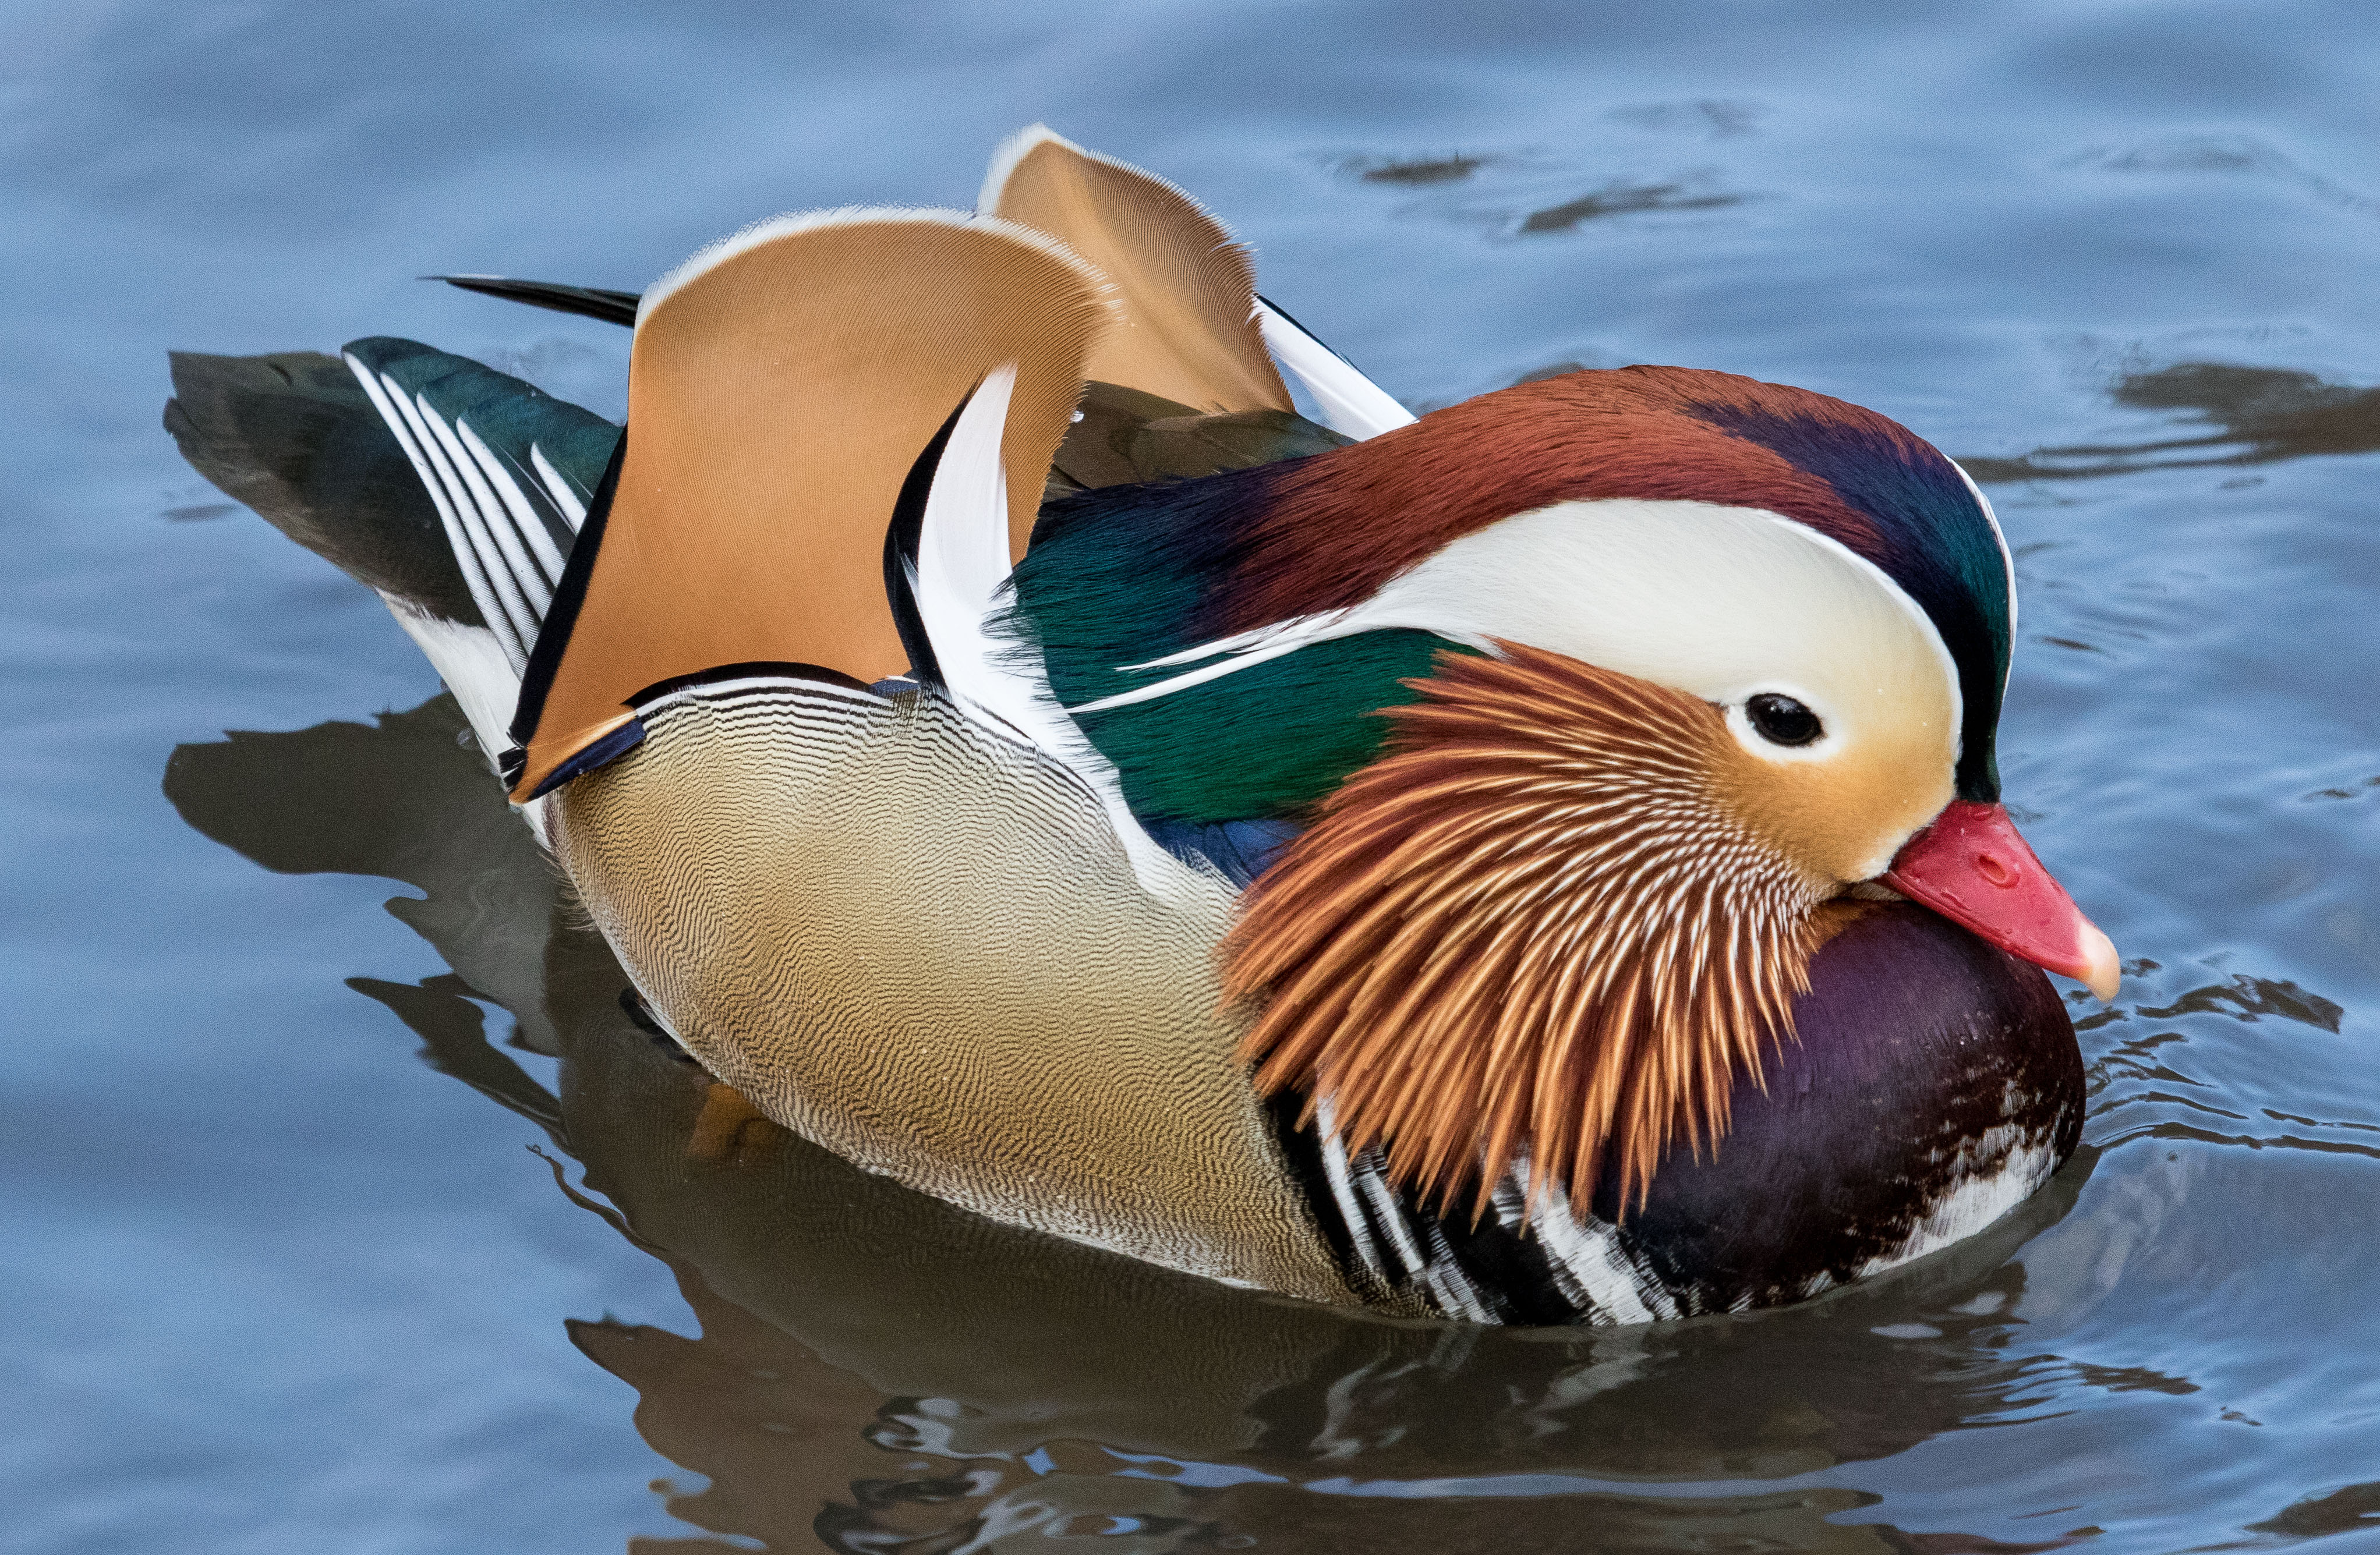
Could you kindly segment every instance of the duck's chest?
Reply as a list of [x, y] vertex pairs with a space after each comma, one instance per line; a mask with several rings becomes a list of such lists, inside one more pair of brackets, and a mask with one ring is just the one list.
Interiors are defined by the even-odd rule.
[[1822, 947], [1796, 1010], [1797, 1038], [1769, 1057], [1761, 1082], [1740, 1079], [1732, 1095], [1732, 1126], [1718, 1150], [1696, 1160], [1681, 1147], [1661, 1165], [1642, 1207], [1623, 1207], [1609, 1178], [1585, 1207], [1551, 1192], [1527, 1215], [1522, 1184], [1507, 1179], [1487, 1216], [1439, 1218], [1385, 1189], [1373, 1161], [1333, 1159], [1326, 1146], [1309, 1145], [1303, 1155], [1327, 1221], [1357, 1228], [1342, 1236], [1344, 1255], [1362, 1264], [1368, 1246], [1376, 1277], [1418, 1285], [1446, 1315], [1525, 1323], [1627, 1322], [1743, 1310], [1794, 1302], [1924, 1256], [1982, 1230], [2036, 1190], [2078, 1145], [2085, 1081], [2070, 1023], [2047, 978], [1921, 909], [1900, 904], [1867, 911]]

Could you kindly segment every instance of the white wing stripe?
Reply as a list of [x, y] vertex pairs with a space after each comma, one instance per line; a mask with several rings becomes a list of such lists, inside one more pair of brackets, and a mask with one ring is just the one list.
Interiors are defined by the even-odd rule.
[[455, 473], [465, 484], [528, 610], [531, 621], [524, 627], [524, 638], [532, 641], [550, 600], [550, 591], [540, 577], [512, 522], [455, 431], [421, 394], [414, 397], [419, 412], [447, 452]]
[[373, 372], [350, 353], [344, 358], [407, 455], [436, 510], [468, 592], [516, 674], [526, 664], [526, 656], [516, 640], [441, 482], [417, 441], [414, 433]]
[[1296, 376], [1313, 394], [1329, 426], [1360, 441], [1415, 421], [1415, 415], [1309, 333], [1259, 299], [1256, 313], [1265, 343], [1276, 357]]
[[587, 511], [585, 502], [562, 475], [542, 453], [541, 448], [532, 442], [530, 453], [532, 466], [574, 535], [583, 526]]
[[546, 597], [539, 602], [540, 621], [550, 602], [552, 586], [560, 579], [564, 561], [541, 514], [538, 512], [517, 480], [466, 421], [457, 417], [455, 429], [504, 504], [515, 528], [540, 567]]
[[1068, 712], [1077, 716], [1153, 700], [1295, 652], [1313, 642], [1323, 640], [1327, 633], [1318, 631], [1311, 634], [1283, 634], [1269, 643], [1157, 682], [1069, 707]]
[[467, 488], [452, 468], [443, 440], [432, 431], [432, 426], [443, 428], [434, 416], [425, 416], [416, 399], [385, 373], [382, 381], [395, 405], [407, 420], [454, 504], [471, 546], [501, 605], [512, 636], [526, 664], [527, 649], [536, 635], [537, 617], [520, 597], [516, 582], [487, 532], [486, 521]]
[[1269, 645], [1284, 634], [1295, 634], [1301, 642], [1318, 639], [1318, 632], [1348, 613], [1348, 608], [1293, 618], [1266, 626], [1208, 641], [1181, 651], [1139, 663], [1117, 667], [1122, 671], [1132, 672], [1190, 663], [1223, 654], [1244, 654]]

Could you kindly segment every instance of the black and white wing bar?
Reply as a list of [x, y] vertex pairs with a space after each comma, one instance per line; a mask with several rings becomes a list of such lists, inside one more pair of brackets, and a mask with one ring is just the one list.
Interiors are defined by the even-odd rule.
[[490, 446], [460, 416], [449, 422], [423, 393], [409, 392], [391, 373], [376, 369], [350, 351], [344, 358], [412, 464], [439, 514], [469, 592], [517, 675], [524, 668], [565, 565], [567, 546], [556, 535], [575, 536], [586, 514], [585, 499], [532, 442], [528, 468]]

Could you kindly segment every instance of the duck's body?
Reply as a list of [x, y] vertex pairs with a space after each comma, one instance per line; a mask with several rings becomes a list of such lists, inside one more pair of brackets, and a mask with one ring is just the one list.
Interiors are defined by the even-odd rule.
[[1541, 1211], [1538, 1235], [1519, 1236], [1526, 1183], [1508, 1175], [1486, 1218], [1442, 1214], [1392, 1186], [1377, 1151], [1354, 1160], [1297, 1126], [1296, 1106], [1260, 1102], [1236, 1053], [1244, 1027], [1222, 1009], [1213, 947], [1231, 923], [1235, 894], [1219, 884], [1171, 904], [1141, 893], [1098, 804], [1060, 770], [980, 730], [935, 692], [875, 693], [794, 678], [742, 676], [674, 690], [643, 707], [644, 744], [558, 793], [551, 820], [557, 856], [639, 984], [690, 1051], [777, 1120], [856, 1163], [983, 1214], [1210, 1276], [1304, 1296], [1486, 1320], [1640, 1320], [1796, 1300], [1975, 1232], [2036, 1188], [2078, 1142], [2083, 1073], [2061, 1005], [2040, 974], [1920, 909], [1881, 902], [1837, 908], [1791, 1043], [1758, 1084], [1739, 1081], [1729, 1140], [1714, 1160], [1666, 1164], [1643, 1208], [1622, 1215], [1616, 1183], [1603, 1183], [1595, 1205]]
[[[202, 471], [378, 588], [440, 668], [654, 1014], [698, 1059], [775, 1119], [863, 1165], [991, 1217], [1217, 1278], [1329, 1302], [1485, 1320], [1636, 1320], [1792, 1301], [1977, 1230], [2037, 1187], [2077, 1141], [2082, 1081], [2070, 1026], [2040, 972], [1920, 907], [1844, 896], [1881, 875], [2038, 961], [2107, 975], [2080, 918], [1999, 922], [1943, 850], [1909, 840], [1957, 803], [2012, 900], [2064, 902], [1998, 815], [1989, 747], [2008, 638], [2006, 561], [1979, 497], [1937, 453], [1867, 412], [1721, 375], [1645, 368], [1515, 390], [1418, 422], [1248, 294], [1245, 262], [1178, 193], [1041, 134], [1003, 155], [978, 220], [851, 211], [769, 224], [692, 260], [642, 300], [626, 437], [500, 375], [401, 341], [357, 342], [346, 359], [391, 438], [370, 445], [357, 396], [183, 357], [170, 422]], [[1299, 419], [1257, 334], [1315, 387], [1339, 434]], [[384, 478], [409, 460], [435, 514]]]

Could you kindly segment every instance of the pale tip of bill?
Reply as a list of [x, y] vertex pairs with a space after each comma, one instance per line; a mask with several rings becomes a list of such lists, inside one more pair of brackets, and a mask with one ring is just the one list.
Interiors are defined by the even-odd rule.
[[2101, 1003], [2111, 1003], [2118, 994], [2121, 976], [2121, 969], [2117, 949], [2107, 935], [2095, 925], [2086, 922], [2082, 938], [2082, 965], [2076, 974]]

